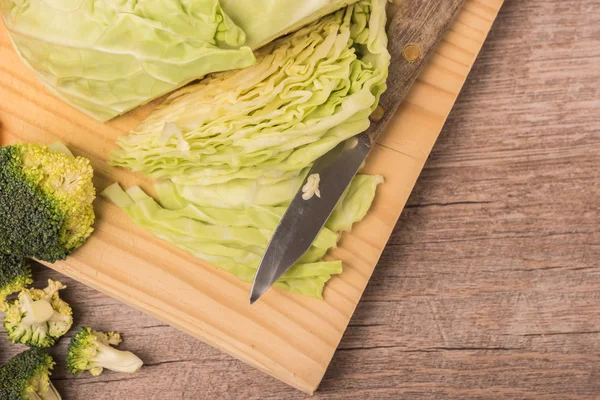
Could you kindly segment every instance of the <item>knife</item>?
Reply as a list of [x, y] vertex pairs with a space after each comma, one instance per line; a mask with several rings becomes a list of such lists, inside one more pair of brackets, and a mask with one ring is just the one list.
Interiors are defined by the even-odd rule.
[[[380, 100], [380, 104], [371, 116], [371, 125], [366, 131], [341, 143], [317, 160], [314, 164], [281, 220], [272, 237], [259, 265], [252, 287], [250, 301], [251, 305], [274, 284], [307, 251], [333, 211], [340, 198], [362, 165], [375, 143], [377, 138], [387, 125], [451, 22], [463, 5], [464, 0], [401, 0], [398, 11], [388, 27], [388, 49], [391, 55], [391, 62], [387, 83], [388, 88]], [[321, 196], [313, 196], [305, 201], [303, 188], [313, 174], [318, 174], [320, 181], [319, 187]]]

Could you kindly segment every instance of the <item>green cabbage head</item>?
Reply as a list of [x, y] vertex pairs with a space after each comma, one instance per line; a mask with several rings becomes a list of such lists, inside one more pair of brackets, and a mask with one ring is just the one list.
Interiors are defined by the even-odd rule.
[[0, 9], [16, 50], [26, 64], [33, 69], [44, 84], [67, 103], [101, 121], [105, 121], [177, 88], [188, 82], [211, 72], [242, 68], [253, 64], [255, 59], [250, 47], [241, 47], [246, 41], [245, 33], [226, 15], [217, 0], [0, 0]]
[[312, 22], [343, 7], [356, 2], [358, 0], [220, 0], [222, 7], [235, 23], [243, 29], [247, 36], [246, 45], [254, 49], [261, 47], [280, 36], [290, 33]]

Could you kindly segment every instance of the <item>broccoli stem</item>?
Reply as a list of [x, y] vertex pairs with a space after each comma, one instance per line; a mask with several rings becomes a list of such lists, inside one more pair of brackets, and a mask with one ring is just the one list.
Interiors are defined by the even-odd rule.
[[73, 153], [67, 148], [65, 144], [59, 141], [48, 145], [48, 148], [53, 151], [56, 152], [62, 153], [70, 156], [73, 157]]
[[30, 400], [62, 400], [62, 398], [52, 383], [53, 382], [49, 382], [49, 386], [47, 390], [43, 393], [42, 394], [35, 392], [29, 392], [27, 393]]
[[101, 343], [97, 343], [97, 354], [91, 359], [91, 363], [99, 367], [108, 369], [116, 372], [133, 373], [138, 371], [144, 363], [136, 355], [128, 351], [124, 351], [118, 350], [108, 345]]
[[49, 387], [45, 394], [44, 395], [43, 399], [46, 400], [62, 400], [61, 396], [52, 383], [53, 382], [49, 382]]
[[47, 300], [43, 299], [33, 301], [30, 296], [26, 295], [23, 298], [23, 304], [22, 309], [26, 314], [23, 320], [24, 323], [29, 325], [40, 324], [44, 323], [50, 319], [53, 315], [54, 311], [51, 304]]

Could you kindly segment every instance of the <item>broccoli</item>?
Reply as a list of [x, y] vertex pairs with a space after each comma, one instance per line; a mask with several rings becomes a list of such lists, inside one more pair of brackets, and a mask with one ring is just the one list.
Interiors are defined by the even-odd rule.
[[84, 370], [89, 370], [93, 376], [97, 376], [101, 374], [104, 368], [118, 372], [135, 373], [143, 366], [142, 360], [132, 353], [127, 351], [120, 351], [110, 346], [112, 345], [117, 346], [121, 341], [120, 334], [112, 332], [105, 333], [95, 331], [88, 327], [81, 327], [76, 334], [71, 340], [67, 353], [67, 367], [74, 376], [79, 376]]
[[2, 310], [7, 296], [20, 291], [28, 285], [32, 284], [32, 274], [30, 268], [22, 257], [15, 255], [0, 253], [0, 310]]
[[70, 306], [59, 297], [58, 291], [67, 287], [59, 282], [48, 279], [48, 286], [44, 289], [25, 289], [20, 292], [17, 299], [5, 303], [5, 313], [4, 326], [10, 340], [14, 343], [20, 343], [35, 347], [51, 347], [59, 337], [63, 336], [70, 328], [72, 324], [72, 311]]
[[40, 144], [17, 144], [0, 148], [0, 236], [0, 252], [51, 262], [65, 258], [85, 242], [92, 232], [92, 225], [95, 219], [92, 202], [95, 197], [95, 190], [92, 182], [93, 172], [89, 161], [85, 158], [72, 156], [63, 144], [48, 147]]
[[32, 348], [19, 354], [13, 358], [5, 365], [0, 368], [0, 399], [5, 400], [59, 400], [62, 398], [53, 385], [49, 378], [54, 362], [51, 356], [47, 354], [45, 350], [38, 348]]

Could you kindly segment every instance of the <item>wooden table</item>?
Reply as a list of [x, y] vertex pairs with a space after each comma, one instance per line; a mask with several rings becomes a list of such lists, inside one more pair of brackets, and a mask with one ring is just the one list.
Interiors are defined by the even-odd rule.
[[[600, 15], [597, 0], [507, 0], [494, 28], [419, 181], [324, 380], [316, 398], [455, 399], [501, 398], [570, 399], [600, 399]], [[66, 399], [301, 399], [307, 396], [147, 316], [41, 266], [35, 266], [36, 284], [41, 286], [47, 278], [62, 279], [69, 287], [63, 296], [73, 307], [77, 324], [121, 331], [125, 339], [122, 346], [137, 353], [147, 362], [143, 370], [134, 376], [107, 372], [96, 378], [86, 375], [76, 379], [66, 374], [63, 357], [69, 338], [62, 339], [52, 351], [58, 363], [52, 380]], [[24, 349], [0, 338], [0, 363]]]

